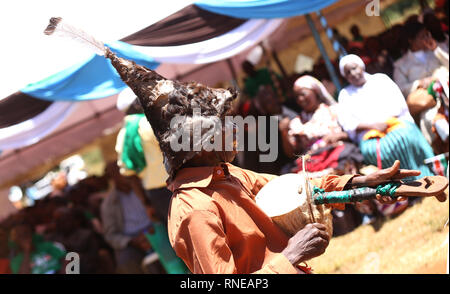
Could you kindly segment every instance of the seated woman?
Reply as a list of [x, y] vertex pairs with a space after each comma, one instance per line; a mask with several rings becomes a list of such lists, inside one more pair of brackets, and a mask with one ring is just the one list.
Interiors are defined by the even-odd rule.
[[381, 168], [392, 165], [395, 160], [400, 159], [402, 168], [421, 170], [421, 176], [434, 175], [424, 163], [424, 160], [434, 156], [432, 149], [416, 125], [410, 114], [404, 98], [399, 88], [390, 78], [383, 74], [377, 74], [371, 75], [365, 72], [365, 64], [357, 55], [347, 55], [340, 60], [340, 71], [350, 84], [339, 93], [339, 106], [338, 116], [340, 124], [354, 142], [358, 144], [366, 162]]
[[[282, 133], [283, 148], [286, 154], [291, 156], [308, 153], [311, 157], [307, 165], [307, 169], [311, 174], [312, 177], [333, 173], [334, 174], [357, 174], [358, 166], [363, 160], [362, 156], [357, 146], [348, 141], [344, 142], [349, 137], [342, 129], [339, 124], [336, 109], [336, 102], [328, 92], [320, 81], [310, 76], [302, 76], [294, 82], [294, 92], [296, 95], [296, 102], [302, 108], [301, 115], [290, 121], [286, 120], [282, 121], [280, 129]], [[300, 170], [301, 164], [301, 160], [297, 159], [294, 167], [285, 169], [285, 172], [296, 172]]]

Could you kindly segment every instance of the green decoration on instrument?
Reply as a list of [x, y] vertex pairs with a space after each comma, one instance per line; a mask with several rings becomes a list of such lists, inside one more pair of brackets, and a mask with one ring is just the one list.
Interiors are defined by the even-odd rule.
[[399, 183], [392, 182], [382, 185], [378, 185], [376, 189], [378, 195], [389, 196], [394, 197], [396, 190], [400, 185]]
[[385, 196], [389, 196], [394, 197], [396, 190], [400, 184], [391, 182], [392, 183], [382, 184], [377, 186], [376, 189], [367, 187], [364, 187], [350, 190], [338, 191], [325, 192], [325, 190], [315, 186], [313, 187], [314, 203], [317, 204], [349, 203], [352, 202], [361, 202], [365, 200], [374, 198], [377, 194]]
[[313, 190], [313, 194], [315, 195], [314, 199], [316, 204], [335, 203], [344, 203], [353, 202], [351, 201], [351, 197], [352, 195], [347, 191], [339, 191], [325, 192], [324, 190], [314, 186]]
[[313, 189], [313, 194], [321, 193], [325, 193], [325, 190], [316, 186], [314, 186]]

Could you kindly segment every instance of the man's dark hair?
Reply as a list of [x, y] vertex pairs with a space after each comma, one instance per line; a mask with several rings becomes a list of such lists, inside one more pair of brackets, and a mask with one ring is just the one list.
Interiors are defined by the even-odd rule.
[[444, 4], [444, 11], [447, 18], [447, 22], [448, 22], [449, 14], [449, 0], [446, 0]]
[[439, 20], [434, 13], [428, 13], [424, 15], [424, 17], [423, 21], [424, 25], [431, 34], [435, 40], [439, 42], [443, 42], [446, 41], [446, 37], [443, 31], [442, 32], [441, 24]]
[[405, 33], [408, 41], [413, 41], [422, 30], [426, 29], [425, 25], [417, 21], [412, 21], [405, 23], [404, 30]]
[[360, 30], [358, 26], [355, 24], [353, 24], [350, 29], [350, 31], [354, 38], [355, 37], [359, 37], [361, 34], [360, 35]]

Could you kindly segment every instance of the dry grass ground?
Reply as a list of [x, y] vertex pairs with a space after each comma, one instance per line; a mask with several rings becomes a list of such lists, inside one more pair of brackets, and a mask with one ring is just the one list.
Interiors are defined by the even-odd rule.
[[333, 238], [324, 254], [308, 262], [313, 269], [315, 273], [340, 274], [443, 274], [447, 273], [447, 264], [449, 227], [445, 225], [449, 217], [449, 200], [443, 203], [439, 202], [433, 197], [424, 199], [419, 203], [410, 207], [397, 217], [385, 220], [376, 231], [372, 225], [364, 225], [345, 235]]

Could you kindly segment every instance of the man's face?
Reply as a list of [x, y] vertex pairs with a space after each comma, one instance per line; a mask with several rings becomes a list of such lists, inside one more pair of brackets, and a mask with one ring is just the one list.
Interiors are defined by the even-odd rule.
[[426, 29], [422, 29], [412, 41], [411, 46], [414, 50], [421, 50], [425, 51], [428, 49], [425, 44], [431, 37], [432, 39], [431, 33]]
[[14, 227], [11, 232], [11, 239], [12, 241], [17, 243], [24, 242], [31, 242], [33, 233], [31, 228], [27, 225], [18, 225]]
[[272, 115], [277, 114], [281, 111], [281, 107], [279, 102], [278, 101], [273, 89], [270, 85], [263, 85], [265, 86], [260, 86], [260, 88], [257, 96], [256, 96], [258, 108], [262, 115]]
[[53, 179], [52, 183], [51, 183], [54, 188], [55, 189], [60, 190], [64, 189], [65, 186], [67, 186], [67, 178], [65, 174], [64, 173], [60, 173]]
[[131, 185], [129, 179], [121, 175], [118, 166], [114, 163], [109, 163], [106, 169], [106, 174], [114, 183], [116, 188], [120, 190], [121, 191], [128, 193], [131, 189]]
[[365, 84], [366, 80], [364, 76], [364, 72], [363, 68], [359, 65], [355, 63], [350, 63], [344, 66], [344, 73], [345, 77], [349, 83], [357, 87], [359, 87]]

